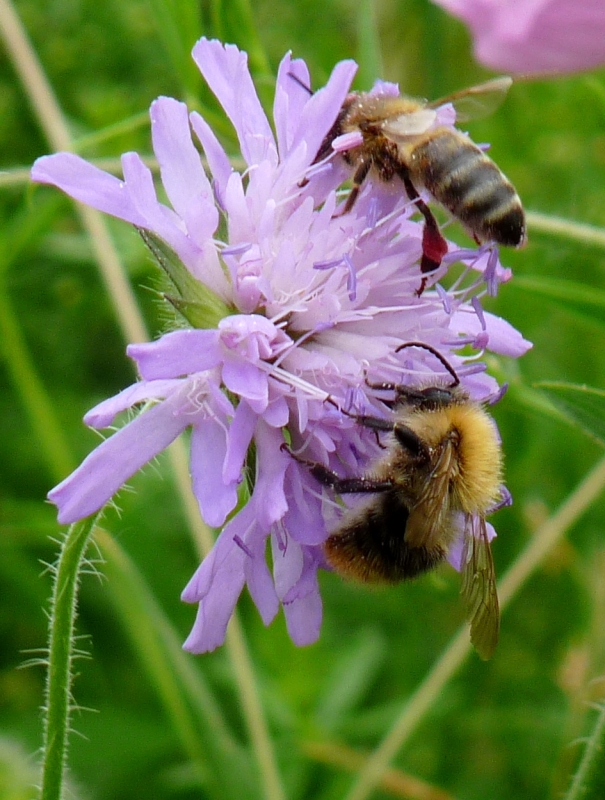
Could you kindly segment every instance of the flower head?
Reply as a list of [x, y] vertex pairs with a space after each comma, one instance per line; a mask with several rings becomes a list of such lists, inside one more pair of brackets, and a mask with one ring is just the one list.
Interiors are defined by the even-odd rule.
[[468, 24], [474, 37], [475, 55], [478, 61], [489, 68], [513, 73], [536, 72], [572, 72], [589, 69], [605, 64], [605, 5], [600, 0], [506, 0], [433, 0], [438, 4]]
[[[448, 379], [427, 350], [395, 352], [401, 343], [421, 340], [444, 353], [472, 397], [481, 400], [498, 393], [498, 386], [475, 359], [459, 353], [464, 346], [518, 357], [530, 346], [508, 323], [482, 310], [477, 297], [509, 277], [492, 248], [458, 252], [466, 270], [448, 292], [435, 282], [447, 271], [447, 263], [430, 279], [434, 287], [419, 297], [422, 224], [409, 219], [414, 210], [401, 193], [365, 191], [350, 214], [334, 217], [342, 171], [335, 163], [311, 166], [347, 95], [356, 68], [353, 62], [338, 63], [325, 87], [311, 95], [306, 65], [286, 55], [279, 68], [273, 112], [276, 136], [257, 98], [243, 51], [203, 38], [194, 49], [194, 59], [234, 126], [247, 167], [243, 175], [231, 168], [228, 156], [203, 118], [172, 98], [158, 98], [151, 107], [153, 147], [170, 207], [158, 201], [150, 172], [136, 153], [124, 154], [122, 182], [69, 153], [40, 158], [32, 170], [33, 179], [58, 186], [73, 197], [142, 228], [169, 247], [193, 279], [194, 304], [200, 301], [195, 286], [218, 300], [225, 311], [217, 325], [171, 331], [152, 343], [131, 345], [127, 353], [135, 361], [142, 380], [88, 412], [84, 421], [95, 428], [108, 427], [119, 412], [146, 402], [145, 410], [107, 439], [69, 477], [48, 494], [66, 524], [101, 509], [124, 482], [187, 428], [191, 428], [191, 477], [202, 516], [209, 525], [222, 529], [213, 549], [183, 591], [183, 600], [199, 604], [199, 613], [185, 647], [196, 653], [220, 646], [239, 593], [246, 584], [267, 625], [282, 605], [292, 639], [298, 644], [310, 643], [318, 637], [322, 611], [316, 573], [324, 563], [321, 546], [340, 511], [303, 465], [283, 450], [285, 438], [308, 458], [357, 473], [377, 454], [377, 440], [339, 408], [372, 409], [383, 415], [389, 411], [372, 393], [365, 379], [414, 383]], [[192, 138], [192, 129], [202, 146], [212, 178], [210, 182]], [[272, 569], [267, 564], [266, 541], [271, 541]]]

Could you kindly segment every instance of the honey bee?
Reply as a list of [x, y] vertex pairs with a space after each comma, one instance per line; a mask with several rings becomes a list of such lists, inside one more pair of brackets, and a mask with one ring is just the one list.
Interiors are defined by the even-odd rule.
[[461, 569], [462, 577], [461, 591], [470, 627], [471, 640], [481, 658], [489, 659], [494, 651], [499, 637], [499, 609], [494, 566], [485, 519], [502, 497], [502, 454], [495, 423], [482, 407], [460, 389], [458, 377], [439, 352], [424, 343], [410, 342], [401, 347], [421, 347], [430, 351], [443, 363], [455, 380], [449, 385], [414, 388], [386, 383], [368, 385], [373, 389], [394, 392], [393, 420], [348, 413], [360, 424], [377, 432], [387, 432], [388, 440], [384, 454], [364, 476], [341, 477], [323, 464], [302, 459], [290, 451], [294, 458], [306, 465], [317, 480], [340, 494], [369, 493], [372, 500], [357, 508], [346, 511], [338, 527], [326, 540], [324, 548], [327, 561], [340, 576], [370, 583], [395, 583], [415, 577], [444, 561], [464, 528]]
[[404, 96], [368, 93], [352, 93], [347, 96], [334, 124], [321, 145], [314, 164], [333, 154], [332, 145], [337, 137], [351, 133], [361, 134], [361, 143], [341, 153], [342, 158], [353, 168], [352, 187], [341, 213], [346, 214], [353, 208], [363, 183], [371, 172], [386, 183], [399, 176], [410, 200], [414, 201], [425, 220], [421, 272], [426, 273], [436, 270], [447, 250], [447, 244], [430, 209], [418, 195], [422, 188], [459, 220], [478, 243], [491, 242], [519, 248], [526, 242], [526, 228], [524, 211], [517, 191], [495, 163], [465, 134], [438, 123], [436, 109], [447, 103], [455, 105], [457, 123], [488, 113], [501, 101], [512, 83], [511, 78], [503, 76], [430, 103]]

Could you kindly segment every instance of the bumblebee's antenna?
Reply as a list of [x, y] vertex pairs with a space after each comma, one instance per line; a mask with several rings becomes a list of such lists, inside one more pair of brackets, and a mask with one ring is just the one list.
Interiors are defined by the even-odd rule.
[[440, 352], [431, 346], [422, 342], [412, 341], [401, 344], [395, 351], [397, 353], [406, 348], [411, 347], [417, 347], [428, 351], [436, 357], [452, 377], [454, 382], [450, 386], [449, 388], [456, 388], [460, 383], [460, 378], [454, 369]]

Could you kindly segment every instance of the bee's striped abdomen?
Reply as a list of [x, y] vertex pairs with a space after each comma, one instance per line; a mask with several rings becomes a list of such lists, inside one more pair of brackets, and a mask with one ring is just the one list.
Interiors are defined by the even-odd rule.
[[525, 241], [525, 217], [521, 202], [514, 188], [495, 163], [465, 136], [449, 129], [442, 129], [427, 136], [413, 148], [409, 158], [409, 167], [412, 180], [422, 184], [435, 198], [455, 216], [481, 241], [492, 241], [509, 246], [521, 246]]

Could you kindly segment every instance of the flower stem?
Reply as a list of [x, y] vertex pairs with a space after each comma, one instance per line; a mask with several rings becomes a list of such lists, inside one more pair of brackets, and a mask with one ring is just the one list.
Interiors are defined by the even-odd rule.
[[76, 600], [80, 568], [97, 516], [93, 516], [71, 526], [65, 537], [55, 572], [50, 618], [50, 633], [46, 698], [46, 713], [44, 733], [44, 752], [41, 800], [61, 800], [69, 729], [71, 686], [73, 677], [72, 668], [74, 653], [74, 626], [76, 614]]
[[593, 732], [587, 742], [585, 751], [568, 793], [565, 800], [601, 800], [605, 795], [605, 706], [602, 706]]

